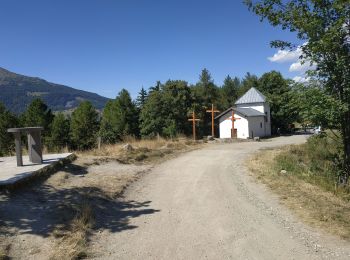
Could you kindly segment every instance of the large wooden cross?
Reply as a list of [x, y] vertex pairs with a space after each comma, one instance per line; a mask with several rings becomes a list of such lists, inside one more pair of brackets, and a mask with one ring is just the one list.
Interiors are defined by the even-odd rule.
[[195, 113], [193, 110], [192, 114], [192, 118], [190, 119], [188, 119], [188, 121], [192, 121], [193, 131], [193, 139], [196, 140], [196, 121], [200, 121], [200, 119], [198, 119], [195, 117]]
[[231, 120], [232, 122], [231, 137], [232, 139], [234, 136], [234, 124], [235, 120], [238, 120], [242, 118], [235, 118], [234, 115], [234, 111], [232, 108], [232, 113], [231, 118], [225, 119], [227, 120]]
[[214, 106], [212, 103], [212, 107], [211, 110], [206, 110], [207, 113], [211, 113], [212, 121], [211, 128], [212, 126], [212, 137], [215, 137], [214, 132], [214, 114], [221, 111], [217, 110], [214, 110]]

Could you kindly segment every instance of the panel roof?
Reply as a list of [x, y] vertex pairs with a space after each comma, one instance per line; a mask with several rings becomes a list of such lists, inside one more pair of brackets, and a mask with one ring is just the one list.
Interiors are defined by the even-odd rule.
[[234, 112], [235, 111], [242, 114], [242, 115], [250, 117], [257, 116], [265, 116], [265, 114], [255, 109], [251, 108], [234, 108]]
[[265, 116], [265, 114], [255, 109], [251, 108], [241, 108], [231, 107], [223, 112], [214, 118], [217, 119], [221, 117], [229, 112], [233, 111], [231, 110], [233, 109], [236, 114], [236, 112], [246, 117], [252, 117], [261, 116]]
[[260, 91], [253, 87], [252, 88], [248, 90], [245, 94], [236, 101], [235, 104], [246, 104], [257, 103], [266, 102], [266, 98]]

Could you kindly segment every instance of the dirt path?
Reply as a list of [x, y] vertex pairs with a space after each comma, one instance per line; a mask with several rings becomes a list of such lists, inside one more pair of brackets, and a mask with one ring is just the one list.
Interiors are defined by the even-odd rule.
[[315, 232], [298, 221], [282, 206], [278, 203], [278, 199], [261, 185], [255, 182], [243, 166], [245, 160], [248, 156], [262, 148], [268, 148], [293, 143], [302, 143], [307, 138], [300, 136], [275, 138], [272, 141], [209, 145], [203, 149], [184, 154], [177, 158], [167, 161], [156, 167], [141, 180], [128, 189], [124, 200], [138, 204], [137, 208], [121, 210], [119, 214], [125, 217], [125, 225], [117, 231], [102, 229], [92, 238], [91, 245], [96, 258], [107, 259], [350, 259], [350, 245], [333, 237]]

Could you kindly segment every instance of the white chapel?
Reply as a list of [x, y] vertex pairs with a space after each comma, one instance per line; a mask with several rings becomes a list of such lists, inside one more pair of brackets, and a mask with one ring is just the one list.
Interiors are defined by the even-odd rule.
[[[250, 138], [271, 136], [271, 128], [270, 107], [266, 100], [266, 97], [259, 91], [256, 88], [252, 87], [240, 98], [236, 101], [234, 106], [219, 114], [216, 118], [219, 124], [219, 134], [220, 138], [237, 138], [246, 139]], [[232, 123], [232, 114], [234, 116], [234, 120]], [[233, 125], [235, 129], [231, 129]]]

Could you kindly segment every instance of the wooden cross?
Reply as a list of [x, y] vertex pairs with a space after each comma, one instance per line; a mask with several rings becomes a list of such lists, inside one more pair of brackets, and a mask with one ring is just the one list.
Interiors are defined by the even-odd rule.
[[200, 119], [198, 119], [195, 117], [195, 113], [193, 110], [192, 114], [192, 118], [190, 119], [188, 119], [188, 121], [192, 121], [193, 131], [193, 139], [196, 140], [196, 121], [200, 121]]
[[212, 119], [212, 126], [211, 124], [212, 128], [212, 137], [214, 137], [214, 113], [221, 112], [218, 110], [214, 110], [214, 106], [212, 103], [212, 107], [211, 110], [206, 110], [207, 113], [211, 113]]
[[232, 108], [232, 114], [231, 118], [225, 119], [227, 120], [231, 120], [232, 122], [231, 137], [232, 139], [234, 136], [234, 124], [235, 120], [238, 120], [242, 118], [235, 118], [234, 115], [234, 111]]

